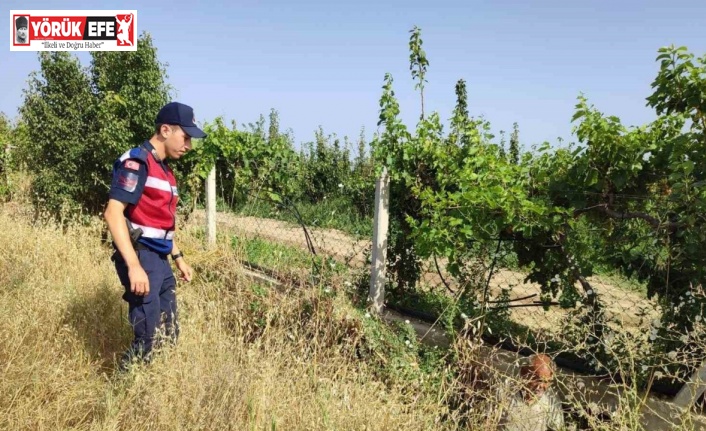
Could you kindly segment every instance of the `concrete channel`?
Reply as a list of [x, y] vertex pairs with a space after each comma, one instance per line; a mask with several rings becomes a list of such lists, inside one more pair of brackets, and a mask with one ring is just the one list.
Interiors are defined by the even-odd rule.
[[[580, 392], [579, 397], [591, 413], [606, 420], [615, 414], [621, 399], [625, 401], [627, 389], [604, 379], [580, 373], [557, 365], [557, 381], [556, 388], [566, 400]], [[679, 408], [671, 400], [651, 394], [641, 393], [640, 397], [643, 401], [640, 422], [646, 429], [659, 430], [681, 429], [685, 414], [689, 415], [688, 420], [695, 430], [706, 430], [706, 415]], [[519, 365], [525, 357], [515, 352], [484, 345], [479, 348], [479, 366], [491, 367], [502, 375], [513, 378], [519, 377]], [[447, 349], [450, 345], [450, 341], [443, 330], [425, 321], [387, 308], [382, 315], [383, 319], [393, 322], [409, 322], [421, 340], [428, 345]]]

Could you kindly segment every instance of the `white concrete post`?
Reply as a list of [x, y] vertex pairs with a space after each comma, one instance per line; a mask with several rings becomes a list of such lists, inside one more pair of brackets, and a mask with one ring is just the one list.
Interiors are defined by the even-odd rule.
[[694, 372], [688, 381], [684, 385], [673, 399], [674, 404], [682, 408], [691, 408], [696, 401], [706, 390], [706, 385], [704, 384], [706, 381], [706, 361], [703, 361], [699, 369]]
[[373, 310], [377, 313], [381, 313], [384, 306], [384, 299], [386, 275], [385, 267], [386, 265], [386, 253], [388, 241], [389, 211], [389, 179], [387, 168], [384, 168], [380, 177], [376, 182], [375, 205], [371, 266], [370, 290], [367, 302], [372, 303]]
[[207, 210], [206, 214], [207, 226], [207, 239], [209, 248], [215, 246], [216, 242], [216, 169], [214, 165], [209, 173], [206, 183], [206, 192]]

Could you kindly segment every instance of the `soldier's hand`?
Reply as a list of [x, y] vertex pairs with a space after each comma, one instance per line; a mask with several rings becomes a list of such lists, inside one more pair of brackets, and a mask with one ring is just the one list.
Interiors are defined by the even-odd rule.
[[187, 282], [191, 281], [193, 274], [193, 270], [190, 265], [185, 262], [183, 257], [176, 260], [176, 265], [179, 270], [181, 274], [179, 278], [181, 280]]
[[131, 292], [137, 295], [142, 296], [148, 296], [150, 288], [148, 277], [145, 271], [140, 265], [137, 265], [129, 268], [128, 274], [130, 281]]

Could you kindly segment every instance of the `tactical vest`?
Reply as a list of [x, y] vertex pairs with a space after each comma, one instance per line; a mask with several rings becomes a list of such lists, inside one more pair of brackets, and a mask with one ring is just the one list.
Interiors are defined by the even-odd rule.
[[150, 152], [144, 147], [130, 149], [119, 158], [120, 165], [127, 159], [136, 159], [147, 165], [147, 177], [141, 197], [136, 205], [129, 205], [126, 210], [125, 215], [134, 228], [141, 228], [143, 233], [139, 241], [160, 254], [169, 254], [171, 251], [176, 222], [176, 211], [178, 199], [176, 180], [172, 170], [167, 164], [158, 161], [154, 152]]

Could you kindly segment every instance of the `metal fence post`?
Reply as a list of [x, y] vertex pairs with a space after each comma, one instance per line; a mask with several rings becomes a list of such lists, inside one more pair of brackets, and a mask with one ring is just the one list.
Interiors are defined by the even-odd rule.
[[373, 310], [377, 313], [381, 313], [384, 306], [384, 299], [386, 275], [385, 269], [386, 265], [386, 252], [388, 240], [389, 210], [389, 179], [387, 168], [383, 168], [383, 172], [376, 182], [374, 223], [372, 248], [370, 288], [368, 300], [372, 305]]
[[206, 185], [206, 192], [207, 210], [206, 214], [207, 228], [207, 235], [208, 247], [211, 248], [215, 246], [216, 242], [216, 169], [214, 164], [207, 178]]

